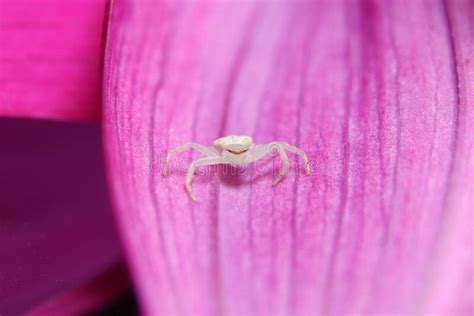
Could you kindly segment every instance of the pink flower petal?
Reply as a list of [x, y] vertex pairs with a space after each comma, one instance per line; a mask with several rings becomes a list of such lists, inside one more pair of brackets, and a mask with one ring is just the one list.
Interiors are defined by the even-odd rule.
[[97, 119], [100, 115], [100, 89], [101, 41], [105, 4], [105, 0], [82, 1], [78, 0], [70, 1], [53, 0], [43, 1], [19, 0], [0, 0], [0, 116], [13, 116], [42, 117], [60, 119]]
[[53, 295], [79, 285], [121, 261], [121, 253], [114, 226], [107, 195], [101, 162], [100, 129], [96, 124], [70, 124], [42, 121], [10, 119], [2, 118], [0, 122], [0, 147], [2, 152], [0, 156], [0, 241], [0, 314], [5, 315], [15, 315], [39, 303]]
[[[175, 314], [284, 315], [422, 313], [472, 312], [472, 298], [467, 298], [472, 288], [473, 241], [467, 237], [473, 226], [472, 184], [465, 178], [473, 176], [472, 159], [472, 101], [472, 11], [450, 4], [449, 15], [442, 3], [426, 1], [312, 2], [148, 2], [116, 1], [112, 11], [106, 50], [104, 123], [108, 166], [118, 220], [145, 313], [150, 315]], [[313, 165], [313, 176], [306, 177], [294, 167], [283, 182], [274, 188], [270, 186], [279, 164], [265, 160], [239, 175], [226, 175], [221, 167], [195, 177], [194, 186], [200, 202], [192, 203], [183, 190], [184, 170], [195, 154], [182, 154], [171, 167], [171, 175], [164, 179], [160, 174], [164, 156], [170, 148], [192, 140], [206, 145], [222, 134], [250, 134], [260, 143], [283, 139], [306, 150]], [[445, 298], [445, 285], [453, 292]]]
[[[474, 28], [474, 5], [473, 1], [447, 1], [448, 18], [453, 42], [453, 50], [455, 55], [458, 91], [456, 154], [453, 161], [451, 185], [447, 196], [445, 221], [440, 231], [440, 238], [436, 253], [436, 259], [432, 274], [435, 275], [433, 285], [429, 294], [437, 298], [430, 301], [427, 311], [433, 313], [441, 311], [446, 314], [470, 315], [474, 313], [474, 259], [473, 248], [474, 240], [472, 227], [474, 222], [474, 186], [473, 182], [474, 170], [474, 128], [472, 122], [474, 122]], [[455, 300], [460, 303], [454, 305]]]

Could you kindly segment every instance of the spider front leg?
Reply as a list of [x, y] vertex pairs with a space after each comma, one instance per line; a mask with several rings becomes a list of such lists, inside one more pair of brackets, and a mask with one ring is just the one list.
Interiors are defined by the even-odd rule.
[[279, 175], [272, 183], [273, 186], [279, 183], [282, 179], [284, 175], [288, 172], [290, 164], [288, 157], [286, 153], [282, 144], [278, 142], [273, 142], [268, 144], [262, 145], [257, 145], [253, 148], [249, 154], [249, 159], [247, 163], [251, 162], [256, 161], [271, 153], [272, 149], [276, 149], [282, 161], [282, 167], [279, 172]]
[[174, 155], [178, 154], [183, 151], [191, 148], [194, 149], [204, 155], [210, 157], [214, 157], [219, 156], [219, 153], [213, 148], [204, 146], [197, 143], [191, 142], [189, 142], [173, 149], [169, 151], [165, 159], [164, 166], [163, 164], [162, 176], [166, 176], [168, 172], [169, 163], [171, 159]]
[[185, 180], [185, 187], [190, 197], [193, 201], [196, 201], [196, 198], [192, 189], [191, 183], [194, 175], [195, 169], [200, 166], [213, 165], [219, 164], [222, 163], [226, 163], [225, 159], [221, 157], [203, 157], [192, 162], [188, 169], [187, 174]]
[[294, 146], [292, 146], [285, 142], [277, 142], [282, 145], [284, 149], [296, 154], [300, 156], [304, 161], [306, 172], [308, 176], [309, 174], [310, 176], [311, 172], [308, 159], [307, 156], [304, 151]]
[[271, 148], [276, 148], [279, 154], [282, 161], [282, 166], [279, 172], [279, 174], [277, 178], [272, 182], [272, 186], [274, 186], [279, 183], [286, 174], [288, 172], [290, 164], [288, 157], [282, 145], [278, 143], [273, 143], [269, 145], [269, 150], [273, 149]]

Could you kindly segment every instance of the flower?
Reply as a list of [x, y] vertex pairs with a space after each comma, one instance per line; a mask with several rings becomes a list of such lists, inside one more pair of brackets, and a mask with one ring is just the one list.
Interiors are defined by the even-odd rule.
[[[102, 122], [106, 169], [117, 226], [143, 314], [149, 315], [204, 314], [243, 315], [402, 314], [468, 314], [473, 312], [473, 187], [473, 92], [473, 7], [468, 1], [436, 2], [364, 1], [347, 3], [342, 1], [218, 2], [114, 1], [111, 6], [105, 43]], [[313, 165], [313, 175], [307, 178], [293, 169], [277, 187], [270, 186], [275, 168], [271, 162], [236, 175], [226, 175], [221, 168], [195, 177], [194, 187], [200, 202], [190, 202], [183, 189], [182, 169], [194, 155], [182, 155], [168, 179], [159, 175], [167, 149], [191, 140], [206, 144], [225, 134], [251, 134], [258, 143], [282, 139], [306, 150]]]

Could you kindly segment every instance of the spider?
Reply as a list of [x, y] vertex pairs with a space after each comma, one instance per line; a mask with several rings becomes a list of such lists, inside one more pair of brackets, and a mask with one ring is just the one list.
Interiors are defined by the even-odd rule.
[[213, 146], [208, 147], [192, 142], [187, 143], [171, 150], [166, 157], [163, 168], [163, 176], [167, 176], [169, 163], [173, 156], [185, 150], [192, 148], [204, 155], [204, 156], [192, 162], [188, 169], [185, 180], [185, 187], [191, 199], [196, 202], [191, 183], [196, 168], [202, 166], [221, 164], [228, 164], [239, 167], [256, 161], [262, 158], [268, 154], [274, 149], [278, 152], [282, 162], [282, 167], [277, 178], [272, 183], [273, 186], [280, 182], [283, 177], [287, 172], [290, 164], [286, 151], [292, 152], [302, 157], [304, 161], [307, 175], [310, 175], [310, 169], [308, 159], [304, 151], [285, 142], [278, 141], [265, 144], [254, 144], [251, 136], [233, 135], [217, 138], [213, 143]]

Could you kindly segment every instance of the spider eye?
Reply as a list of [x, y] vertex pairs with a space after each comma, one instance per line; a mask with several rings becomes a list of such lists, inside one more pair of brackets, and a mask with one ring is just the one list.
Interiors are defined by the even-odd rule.
[[238, 151], [227, 149], [228, 152], [238, 155], [243, 153], [247, 151], [249, 150], [247, 149], [243, 149], [245, 150]]

